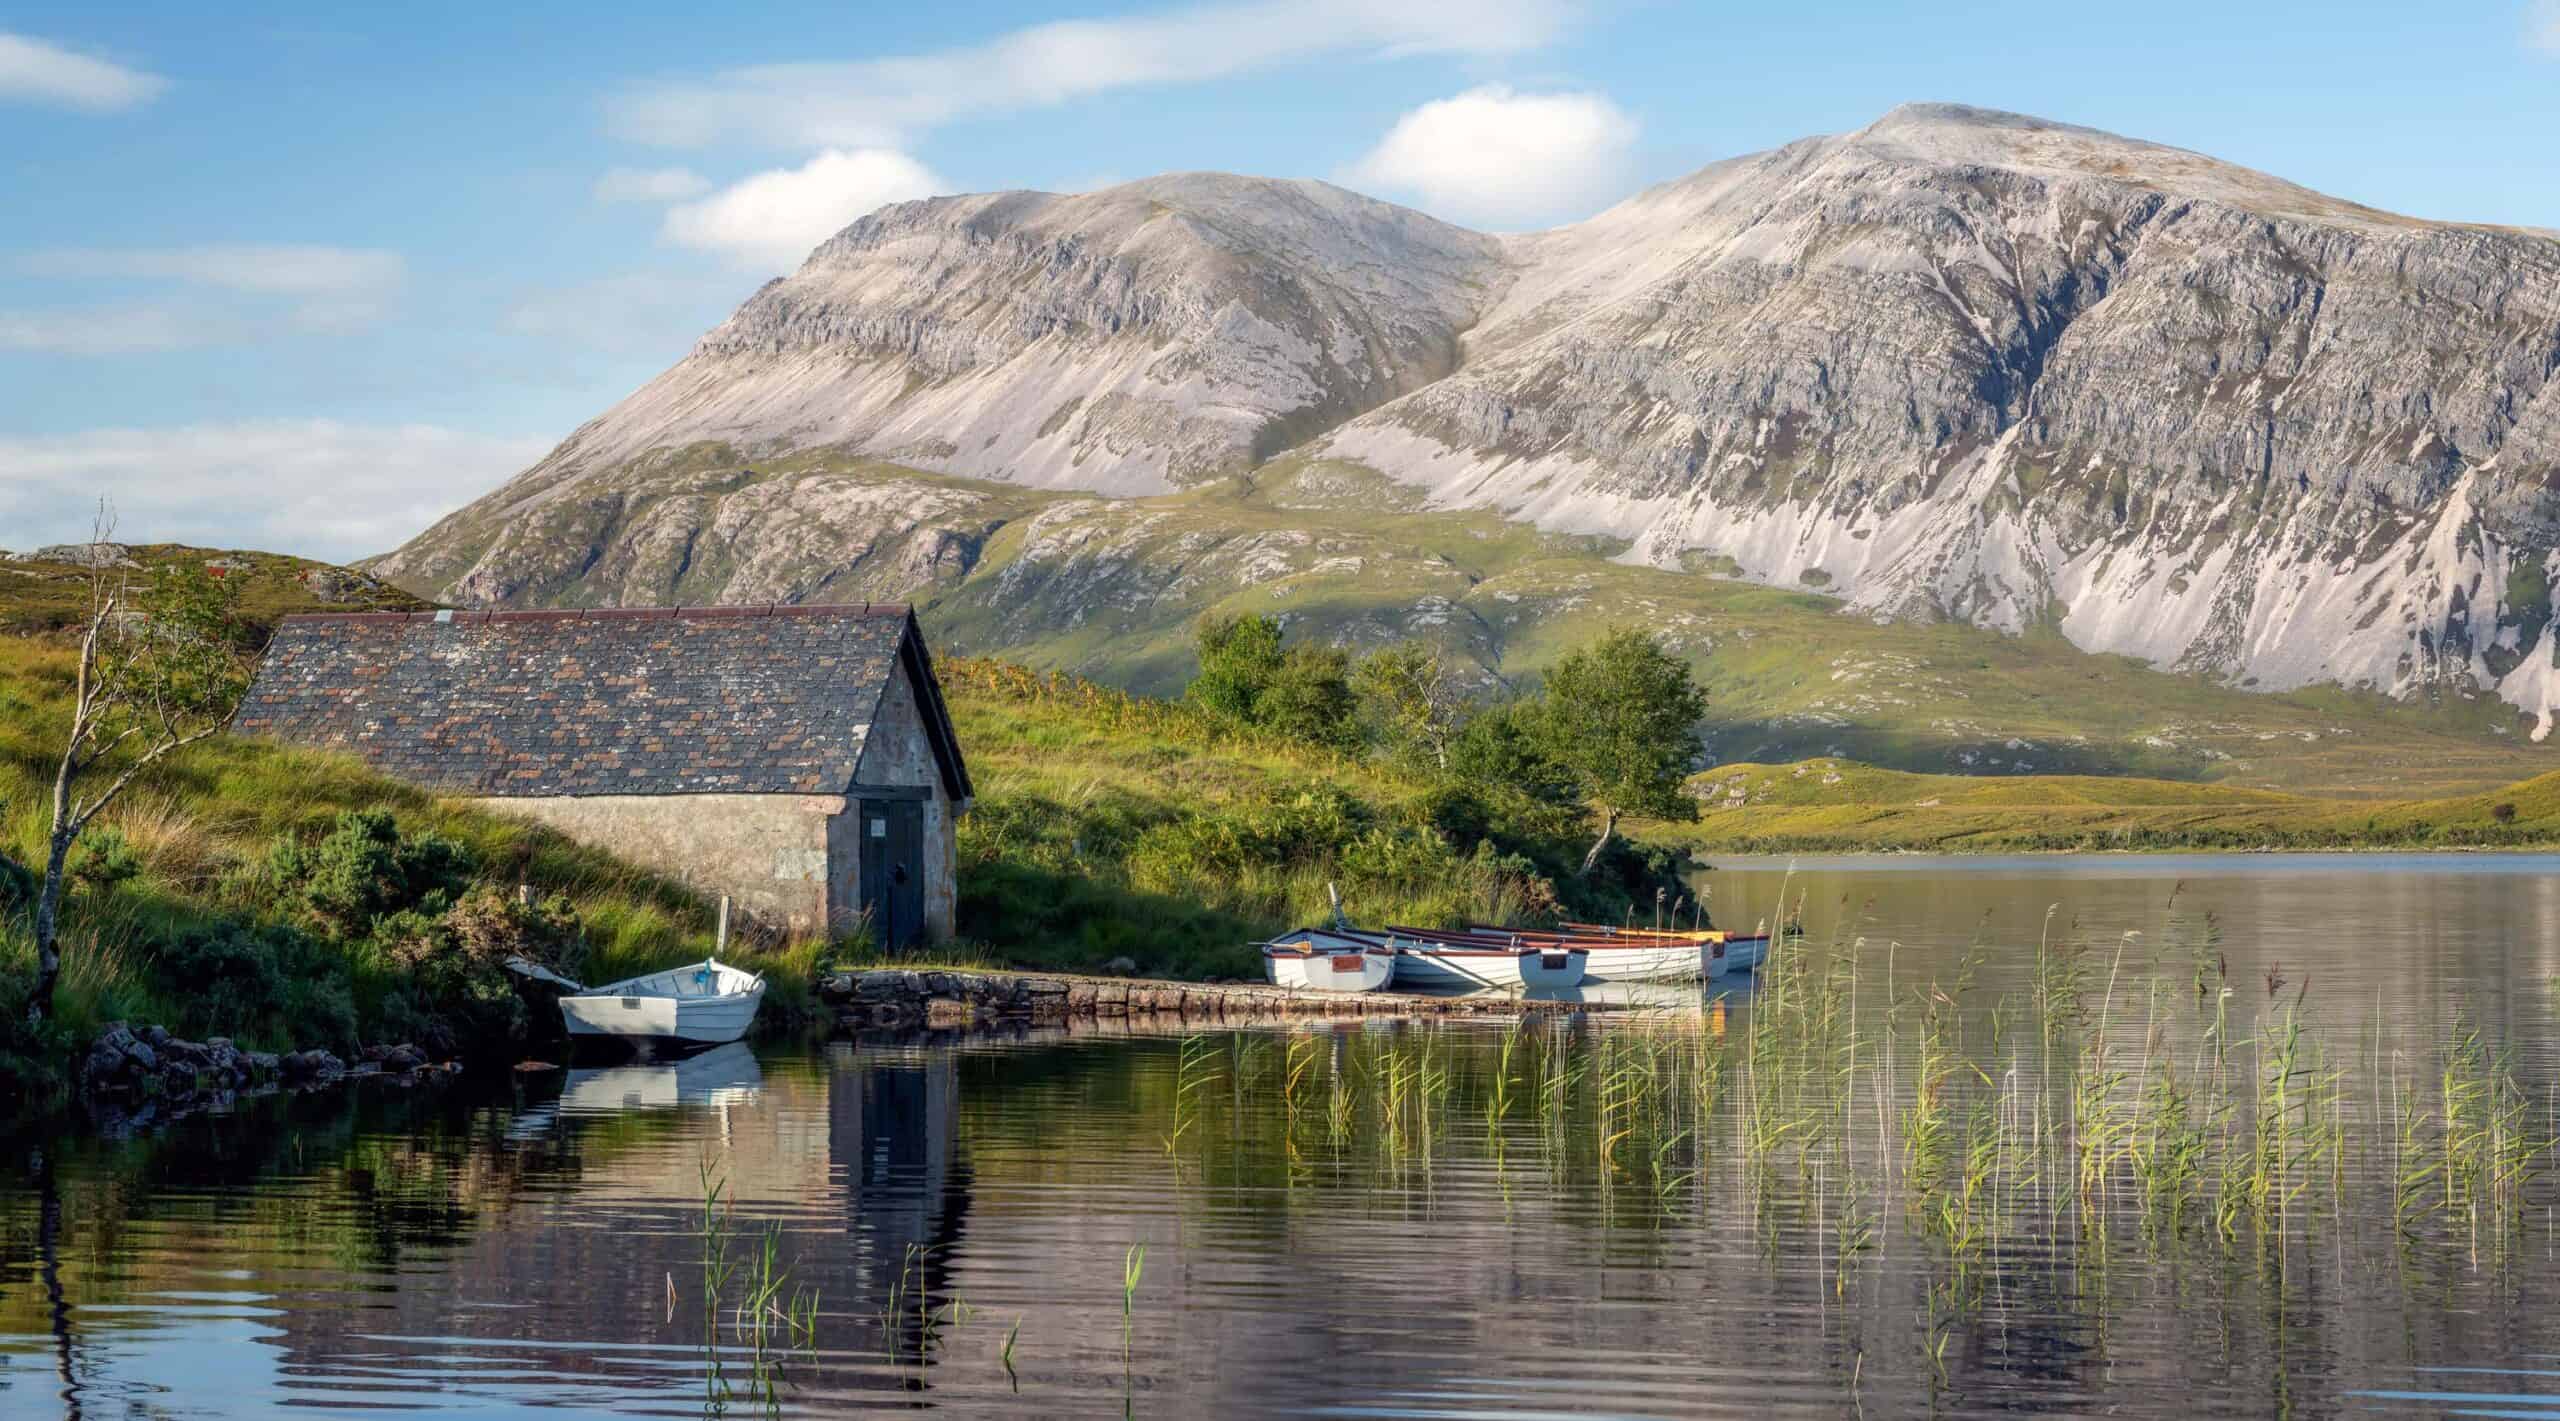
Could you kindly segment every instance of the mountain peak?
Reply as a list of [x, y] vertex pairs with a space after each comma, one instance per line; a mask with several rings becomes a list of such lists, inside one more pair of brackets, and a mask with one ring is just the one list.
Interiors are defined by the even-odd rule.
[[[2560, 317], [2560, 246], [2546, 236], [2393, 218], [2192, 152], [2026, 115], [1935, 102], [1898, 107], [1861, 129], [1722, 161], [1569, 227], [1496, 239], [1318, 181], [1179, 172], [1075, 196], [1024, 192], [939, 199], [873, 213], [752, 299], [689, 356], [522, 476], [380, 565], [443, 600], [482, 603], [794, 599], [831, 587], [904, 496], [872, 460], [947, 475], [1111, 495], [1154, 494], [1302, 455], [1328, 473], [1362, 463], [1433, 506], [1490, 508], [1552, 530], [1622, 539], [1628, 559], [1826, 591], [1867, 614], [1947, 617], [2011, 631], [2050, 624], [2079, 645], [2276, 688], [2330, 681], [2395, 693], [2488, 689], [2560, 726], [2560, 628], [2540, 599], [2508, 594], [2560, 572], [2560, 382], [2547, 357]], [[862, 584], [868, 597], [925, 592], [988, 531], [955, 530]], [[1188, 564], [1115, 563], [1078, 606], [1118, 605], [1184, 581]], [[788, 482], [735, 483], [782, 460]]]

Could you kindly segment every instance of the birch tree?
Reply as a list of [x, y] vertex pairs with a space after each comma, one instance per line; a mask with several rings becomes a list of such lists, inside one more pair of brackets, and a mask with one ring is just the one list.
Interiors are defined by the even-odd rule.
[[[90, 608], [82, 628], [69, 725], [50, 790], [50, 827], [34, 918], [37, 976], [27, 1010], [30, 1027], [48, 1019], [59, 974], [61, 914], [70, 854], [84, 832], [152, 766], [224, 729], [248, 686], [251, 661], [242, 647], [235, 589], [199, 568], [157, 570], [138, 591], [102, 557], [92, 559]], [[103, 544], [110, 526], [102, 516], [96, 543]]]

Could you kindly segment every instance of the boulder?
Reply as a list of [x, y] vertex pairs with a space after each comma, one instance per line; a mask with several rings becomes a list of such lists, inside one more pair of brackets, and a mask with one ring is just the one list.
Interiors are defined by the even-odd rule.
[[282, 1078], [289, 1084], [319, 1084], [334, 1080], [345, 1074], [345, 1066], [333, 1053], [319, 1048], [288, 1053], [279, 1060], [279, 1068]]

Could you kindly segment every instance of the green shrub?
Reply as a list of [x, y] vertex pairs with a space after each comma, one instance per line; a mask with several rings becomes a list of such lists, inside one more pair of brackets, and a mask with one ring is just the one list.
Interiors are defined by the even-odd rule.
[[278, 840], [271, 850], [265, 866], [265, 885], [277, 901], [341, 938], [364, 938], [374, 920], [409, 910], [440, 915], [466, 887], [473, 869], [471, 854], [462, 845], [436, 834], [404, 835], [388, 810], [341, 811], [328, 834], [311, 845], [291, 836]]
[[121, 830], [111, 827], [95, 827], [82, 836], [68, 865], [70, 876], [74, 882], [94, 892], [107, 892], [137, 877], [143, 869], [142, 860]]
[[[155, 961], [165, 980], [180, 988], [169, 994], [179, 1018], [167, 1025], [186, 1036], [224, 1035], [302, 1045], [286, 989], [288, 980], [309, 983], [315, 963], [291, 929], [229, 922], [191, 930], [161, 945]], [[288, 976], [288, 965], [299, 970]]]

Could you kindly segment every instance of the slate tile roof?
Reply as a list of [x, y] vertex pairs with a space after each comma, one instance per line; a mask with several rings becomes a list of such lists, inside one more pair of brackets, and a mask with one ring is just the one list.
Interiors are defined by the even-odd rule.
[[875, 710], [903, 649], [928, 683], [930, 672], [910, 610], [901, 605], [299, 615], [283, 620], [233, 725], [238, 733], [354, 753], [387, 774], [440, 791], [483, 796], [726, 793], [841, 793], [851, 784]]

